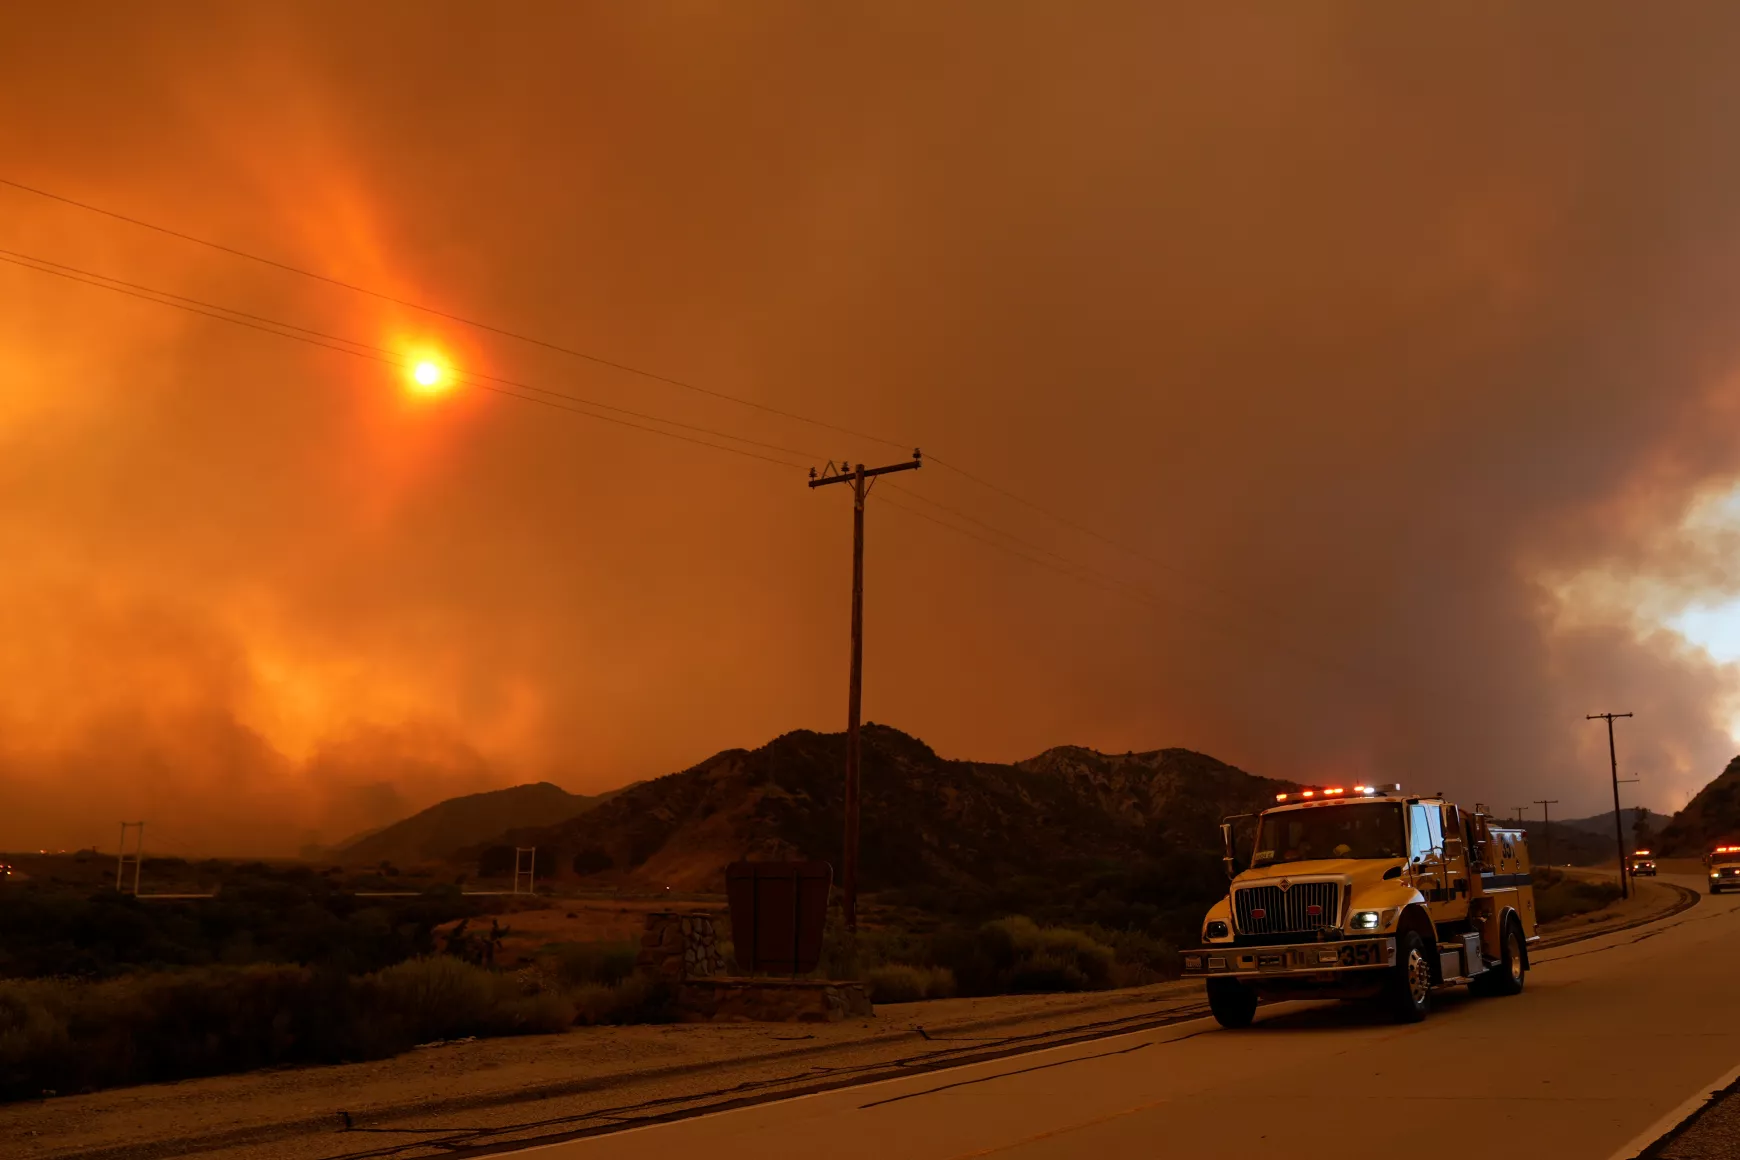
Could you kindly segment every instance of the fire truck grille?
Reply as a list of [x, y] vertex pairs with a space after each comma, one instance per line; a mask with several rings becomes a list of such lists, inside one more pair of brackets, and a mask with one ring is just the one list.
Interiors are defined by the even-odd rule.
[[1319, 927], [1335, 925], [1339, 918], [1339, 883], [1313, 881], [1292, 884], [1286, 892], [1274, 885], [1251, 886], [1237, 889], [1234, 893], [1234, 911], [1239, 933], [1259, 935], [1315, 932]]

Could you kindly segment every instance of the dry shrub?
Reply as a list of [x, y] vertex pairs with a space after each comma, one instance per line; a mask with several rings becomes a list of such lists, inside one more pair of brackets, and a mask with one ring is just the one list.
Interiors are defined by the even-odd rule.
[[598, 941], [559, 944], [552, 948], [558, 976], [566, 985], [575, 986], [594, 984], [612, 987], [634, 974], [638, 948], [635, 942]]
[[864, 973], [863, 980], [869, 990], [872, 1001], [878, 1003], [898, 1003], [950, 997], [955, 994], [956, 986], [952, 972], [946, 967], [917, 967], [905, 964], [892, 963], [872, 968]]
[[234, 1072], [281, 1064], [341, 1062], [386, 1057], [423, 1042], [453, 1038], [557, 1032], [572, 1026], [579, 1012], [565, 988], [542, 987], [534, 980], [498, 973], [444, 955], [408, 960], [371, 975], [352, 977], [291, 966], [216, 967], [126, 976], [106, 981], [0, 980], [0, 1100]]

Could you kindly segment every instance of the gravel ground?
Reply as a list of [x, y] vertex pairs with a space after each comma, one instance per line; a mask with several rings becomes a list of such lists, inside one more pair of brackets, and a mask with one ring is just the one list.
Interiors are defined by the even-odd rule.
[[1649, 1160], [1732, 1160], [1740, 1155], [1740, 1085], [1732, 1085], [1698, 1113], [1683, 1130], [1642, 1153]]

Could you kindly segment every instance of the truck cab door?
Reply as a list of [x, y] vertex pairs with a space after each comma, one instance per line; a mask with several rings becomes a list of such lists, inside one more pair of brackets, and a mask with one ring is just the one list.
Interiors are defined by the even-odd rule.
[[1413, 884], [1425, 897], [1434, 921], [1438, 921], [1437, 911], [1448, 895], [1448, 883], [1444, 871], [1442, 821], [1440, 810], [1436, 803], [1410, 802], [1408, 808], [1409, 871]]
[[1469, 916], [1473, 869], [1460, 810], [1455, 804], [1444, 803], [1441, 807], [1441, 874], [1445, 888], [1444, 901], [1437, 906], [1428, 906], [1435, 922], [1461, 921]]

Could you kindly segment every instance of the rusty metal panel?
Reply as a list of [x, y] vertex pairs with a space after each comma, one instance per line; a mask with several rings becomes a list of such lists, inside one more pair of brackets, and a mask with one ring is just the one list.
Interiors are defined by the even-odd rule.
[[735, 958], [740, 969], [751, 972], [797, 975], [815, 970], [821, 957], [832, 870], [828, 862], [744, 862], [731, 863], [726, 872]]

